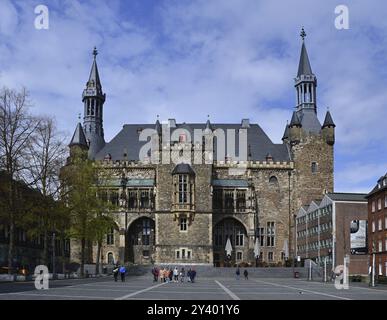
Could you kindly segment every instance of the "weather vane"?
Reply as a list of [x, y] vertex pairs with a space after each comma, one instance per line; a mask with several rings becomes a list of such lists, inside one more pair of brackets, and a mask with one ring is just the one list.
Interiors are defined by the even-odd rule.
[[94, 47], [93, 54], [96, 59], [97, 54], [98, 56], [98, 51], [96, 47]]
[[306, 33], [303, 26], [300, 34], [300, 35], [303, 41], [304, 41], [304, 40], [306, 36]]

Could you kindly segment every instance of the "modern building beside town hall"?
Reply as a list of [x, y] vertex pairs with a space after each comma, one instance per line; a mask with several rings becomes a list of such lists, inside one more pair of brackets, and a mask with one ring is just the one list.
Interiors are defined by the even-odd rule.
[[334, 268], [339, 265], [344, 265], [344, 258], [346, 255], [350, 257], [349, 270], [349, 274], [363, 275], [367, 275], [368, 271], [368, 252], [367, 229], [367, 221], [368, 215], [366, 194], [346, 193], [327, 193], [321, 200], [313, 200], [310, 204], [300, 208], [296, 220], [296, 234], [297, 236], [296, 255], [303, 259], [311, 259], [320, 264], [326, 261], [330, 266]]
[[368, 231], [369, 241], [370, 264], [372, 267], [373, 261], [372, 255], [375, 255], [375, 273], [378, 277], [383, 276], [387, 277], [387, 174], [378, 180], [377, 184], [371, 192], [367, 195], [368, 201], [368, 215], [369, 227]]
[[[296, 103], [289, 102], [289, 113], [295, 107], [290, 123], [286, 125], [281, 145], [273, 143], [260, 126], [246, 119], [234, 124], [213, 123], [208, 119], [202, 123], [179, 123], [171, 118], [165, 126], [158, 120], [151, 124], [124, 124], [122, 130], [109, 142], [105, 142], [103, 126], [103, 110], [106, 99], [98, 72], [95, 49], [90, 76], [83, 94], [84, 112], [83, 125], [78, 123], [69, 148], [79, 148], [88, 153], [89, 158], [100, 162], [112, 172], [113, 182], [105, 188], [108, 200], [122, 207], [116, 214], [116, 228], [107, 233], [102, 252], [102, 262], [128, 261], [141, 264], [158, 263], [174, 263], [203, 264], [221, 266], [228, 262], [255, 264], [254, 246], [257, 235], [260, 239], [260, 260], [275, 264], [282, 263], [288, 254], [285, 248], [290, 248], [290, 256], [294, 255], [294, 239], [293, 235], [294, 215], [301, 206], [333, 190], [333, 152], [335, 137], [335, 125], [328, 111], [322, 125], [317, 116], [317, 78], [312, 71], [303, 37], [298, 71], [295, 79]], [[237, 153], [242, 129], [247, 132], [247, 159], [238, 158], [229, 148], [221, 157], [215, 151], [212, 163], [197, 164], [192, 156], [184, 157], [184, 151], [191, 151], [200, 158], [204, 157], [203, 146], [208, 146], [211, 152], [217, 150], [217, 134], [228, 129], [236, 130]], [[140, 150], [147, 141], [140, 141], [140, 135], [151, 128], [160, 144], [147, 155], [149, 161], [140, 160]], [[178, 163], [154, 163], [149, 159], [169, 151], [174, 159], [179, 158]], [[79, 245], [72, 240], [71, 255], [73, 261], [79, 261]], [[231, 257], [226, 257], [225, 246], [229, 238], [232, 246]], [[166, 128], [172, 132], [171, 141], [165, 140], [161, 133]], [[95, 258], [95, 247], [87, 262], [94, 263]], [[199, 128], [204, 134], [198, 138], [192, 134]], [[239, 171], [241, 165], [245, 170]]]

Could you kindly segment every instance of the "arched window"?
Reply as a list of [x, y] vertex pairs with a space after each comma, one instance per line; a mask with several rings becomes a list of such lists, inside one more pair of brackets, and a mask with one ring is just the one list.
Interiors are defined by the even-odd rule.
[[279, 185], [277, 177], [273, 176], [272, 175], [269, 179], [269, 182], [270, 186], [276, 187], [280, 186]]
[[108, 264], [114, 264], [114, 256], [112, 252], [109, 252], [107, 255], [107, 260]]

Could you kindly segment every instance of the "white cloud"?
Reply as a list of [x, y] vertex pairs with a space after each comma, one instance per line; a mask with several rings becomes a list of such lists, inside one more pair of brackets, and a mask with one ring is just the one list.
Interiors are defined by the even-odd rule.
[[[123, 123], [154, 122], [158, 113], [161, 119], [176, 117], [178, 121], [204, 122], [210, 113], [212, 122], [239, 122], [243, 117], [258, 122], [274, 142], [280, 143], [286, 121], [293, 111], [295, 96], [293, 78], [297, 71], [300, 48], [299, 30], [303, 24], [307, 32], [307, 47], [313, 70], [318, 78], [318, 97], [320, 122], [328, 105], [338, 128], [336, 150], [340, 162], [358, 158], [371, 170], [382, 170], [376, 164], [375, 147], [380, 146], [379, 157], [387, 158], [387, 135], [383, 121], [387, 116], [386, 73], [383, 62], [387, 64], [387, 22], [383, 17], [387, 4], [373, 1], [350, 3], [350, 31], [338, 31], [334, 27], [336, 1], [330, 0], [317, 4], [309, 0], [287, 1], [184, 1], [165, 1], [152, 8], [157, 19], [147, 21], [145, 17], [134, 17], [129, 15], [131, 4], [125, 1], [53, 1], [50, 6], [50, 31], [38, 31], [33, 28], [34, 1], [24, 1], [15, 6], [9, 1], [0, 0], [0, 84], [15, 87], [26, 86], [31, 92], [38, 114], [43, 112], [57, 116], [59, 128], [72, 132], [77, 120], [77, 114], [83, 110], [81, 96], [90, 70], [92, 49], [96, 44], [100, 52], [98, 63], [104, 89], [107, 94], [104, 124], [108, 141], [121, 129]], [[350, 184], [341, 184], [343, 164], [339, 164], [336, 177], [337, 185], [351, 188]], [[370, 174], [367, 170], [359, 173], [365, 180], [352, 183], [362, 185]], [[373, 153], [372, 157], [367, 156], [371, 147]]]

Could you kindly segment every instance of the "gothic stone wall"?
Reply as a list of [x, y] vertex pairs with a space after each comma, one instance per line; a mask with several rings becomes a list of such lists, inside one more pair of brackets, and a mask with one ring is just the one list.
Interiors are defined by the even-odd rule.
[[[212, 263], [212, 218], [210, 210], [212, 206], [211, 191], [211, 175], [212, 167], [208, 165], [191, 165], [195, 173], [195, 212], [189, 214], [194, 217], [191, 220], [187, 231], [180, 231], [177, 215], [182, 214], [188, 214], [185, 212], [171, 212], [173, 193], [172, 172], [174, 165], [170, 165], [159, 165], [157, 169], [157, 178], [156, 215], [156, 263], [163, 263], [173, 262], [178, 263], [189, 263], [194, 261], [196, 263]], [[192, 251], [192, 258], [188, 261], [184, 261], [180, 259], [176, 259], [176, 255], [175, 251], [181, 248], [186, 248]]]

